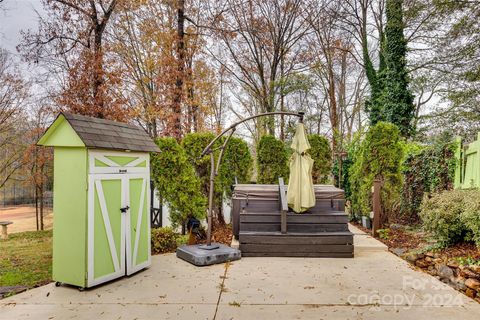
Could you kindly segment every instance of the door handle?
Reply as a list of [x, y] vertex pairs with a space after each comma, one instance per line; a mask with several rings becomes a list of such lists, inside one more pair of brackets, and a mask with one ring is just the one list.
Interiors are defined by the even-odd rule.
[[129, 206], [125, 206], [127, 207], [120, 208], [120, 210], [122, 213], [126, 213], [129, 208], [130, 210], [130, 207]]

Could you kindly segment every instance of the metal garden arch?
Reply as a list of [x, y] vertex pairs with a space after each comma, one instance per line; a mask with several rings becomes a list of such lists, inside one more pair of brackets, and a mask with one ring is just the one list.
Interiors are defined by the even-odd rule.
[[[207, 244], [201, 248], [209, 250], [216, 249], [216, 246], [212, 246], [211, 241], [212, 217], [213, 206], [214, 184], [215, 176], [217, 176], [223, 154], [224, 151], [231, 137], [239, 125], [247, 121], [265, 116], [284, 115], [299, 117], [299, 121], [303, 123], [304, 116], [304, 112], [268, 112], [248, 117], [233, 124], [215, 137], [205, 148], [201, 154], [201, 158], [209, 154], [211, 160], [210, 169], [209, 202], [207, 221], [208, 225], [207, 234]], [[221, 146], [213, 149], [215, 142], [228, 133], [227, 138]], [[214, 151], [221, 150], [216, 164], [215, 166]]]

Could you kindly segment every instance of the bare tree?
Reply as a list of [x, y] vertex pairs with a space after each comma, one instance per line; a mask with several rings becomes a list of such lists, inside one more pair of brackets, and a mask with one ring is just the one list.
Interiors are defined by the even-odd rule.
[[27, 147], [24, 153], [22, 166], [26, 176], [25, 185], [34, 187], [34, 195], [36, 214], [36, 222], [37, 230], [44, 230], [45, 202], [44, 194], [45, 194], [47, 182], [52, 178], [53, 172], [52, 159], [53, 161], [53, 150], [50, 148], [45, 148], [37, 145], [37, 141], [41, 138], [48, 126], [51, 116], [49, 109], [44, 106], [40, 106], [32, 110], [26, 136]]
[[39, 26], [37, 31], [25, 31], [23, 41], [18, 48], [30, 62], [42, 62], [50, 69], [60, 73], [63, 81], [59, 83], [62, 87], [57, 102], [62, 106], [76, 112], [94, 116], [121, 119], [125, 119], [125, 115], [119, 102], [114, 100], [110, 88], [114, 86], [113, 73], [110, 73], [107, 66], [110, 62], [105, 59], [106, 48], [105, 37], [109, 24], [115, 11], [122, 0], [42, 0], [46, 15], [39, 17]]
[[[296, 72], [302, 59], [300, 42], [307, 31], [307, 25], [301, 14], [303, 9], [301, 0], [284, 0], [280, 1], [268, 0], [264, 1], [256, 0], [226, 0], [221, 2], [222, 14], [217, 16], [216, 27], [216, 35], [220, 41], [220, 48], [228, 53], [227, 60], [220, 62], [242, 89], [244, 96], [253, 98], [259, 107], [261, 112], [271, 112], [277, 110], [281, 94], [282, 82], [287, 75]], [[258, 128], [271, 134], [275, 134], [275, 123], [273, 118], [263, 119]]]
[[345, 138], [349, 139], [354, 125], [354, 120], [361, 112], [364, 89], [364, 73], [356, 55], [358, 54], [355, 49], [355, 37], [350, 33], [342, 30], [342, 16], [341, 3], [326, 1], [310, 12], [307, 17], [312, 33], [309, 38], [309, 48], [312, 53], [312, 69], [326, 102], [332, 137], [332, 151], [334, 155], [340, 150], [339, 146]]
[[25, 119], [23, 104], [28, 96], [27, 86], [16, 70], [8, 53], [4, 50], [0, 48], [0, 153], [0, 188], [4, 186], [5, 184], [20, 167], [21, 163], [22, 153], [24, 149], [23, 134]]

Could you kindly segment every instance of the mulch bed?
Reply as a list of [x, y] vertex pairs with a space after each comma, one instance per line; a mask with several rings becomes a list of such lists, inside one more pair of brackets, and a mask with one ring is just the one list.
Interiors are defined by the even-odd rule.
[[424, 234], [420, 233], [417, 233], [400, 229], [391, 229], [388, 236], [388, 239], [378, 239], [385, 244], [390, 248], [404, 248], [410, 250], [420, 248], [428, 244], [424, 238]]

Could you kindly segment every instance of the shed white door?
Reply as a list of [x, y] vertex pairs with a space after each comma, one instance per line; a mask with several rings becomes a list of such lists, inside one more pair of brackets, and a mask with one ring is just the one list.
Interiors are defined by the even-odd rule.
[[126, 273], [129, 275], [142, 269], [150, 265], [151, 261], [150, 222], [149, 206], [150, 202], [149, 181], [149, 176], [140, 174], [129, 174], [126, 178], [126, 182], [127, 188], [126, 195], [129, 200], [129, 207], [126, 218], [126, 240], [127, 268]]
[[125, 275], [126, 239], [126, 215], [120, 211], [127, 206], [125, 178], [121, 175], [117, 174], [103, 174], [101, 175], [90, 175], [89, 179], [88, 234], [88, 287], [93, 286], [116, 278]]
[[125, 174], [90, 174], [89, 181], [88, 245], [88, 286], [93, 286], [122, 276], [131, 274], [150, 265], [150, 229], [149, 206], [149, 178], [148, 174], [127, 173]]

